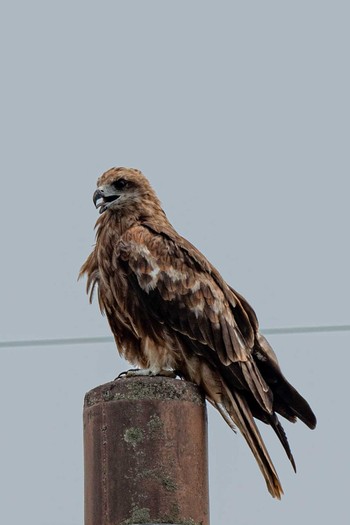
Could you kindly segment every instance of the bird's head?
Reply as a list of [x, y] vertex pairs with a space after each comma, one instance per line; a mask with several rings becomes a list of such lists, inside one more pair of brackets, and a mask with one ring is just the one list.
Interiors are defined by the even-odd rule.
[[93, 201], [100, 214], [108, 211], [110, 213], [131, 211], [137, 208], [142, 208], [142, 204], [151, 200], [158, 201], [158, 200], [150, 184], [145, 176], [137, 169], [118, 167], [120, 168], [112, 168], [99, 177], [97, 181], [97, 188], [93, 196]]

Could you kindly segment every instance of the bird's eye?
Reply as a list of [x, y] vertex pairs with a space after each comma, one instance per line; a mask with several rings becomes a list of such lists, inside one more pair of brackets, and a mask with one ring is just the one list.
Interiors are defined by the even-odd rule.
[[113, 186], [116, 188], [114, 189], [120, 190], [124, 189], [128, 185], [127, 181], [123, 179], [120, 179], [113, 183]]

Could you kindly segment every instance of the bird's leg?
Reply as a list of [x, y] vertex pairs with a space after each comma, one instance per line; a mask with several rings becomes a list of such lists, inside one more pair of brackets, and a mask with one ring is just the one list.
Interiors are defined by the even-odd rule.
[[131, 377], [144, 376], [148, 377], [153, 376], [162, 376], [175, 378], [176, 374], [173, 370], [153, 368], [148, 368], [146, 369], [132, 369], [123, 372], [118, 375], [117, 379], [123, 377]]
[[123, 377], [128, 377], [128, 374], [133, 372], [137, 372], [139, 370], [137, 369], [128, 369], [130, 370], [123, 371], [119, 374], [118, 375], [115, 379], [116, 380]]
[[176, 372], [173, 370], [166, 369], [162, 369], [156, 375], [158, 376], [162, 376], [172, 378], [176, 378], [177, 376]]

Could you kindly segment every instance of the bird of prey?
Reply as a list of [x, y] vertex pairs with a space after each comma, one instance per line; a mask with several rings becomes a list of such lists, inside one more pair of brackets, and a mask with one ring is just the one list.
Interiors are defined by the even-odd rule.
[[87, 290], [91, 299], [96, 287], [100, 309], [106, 315], [120, 354], [138, 368], [132, 373], [139, 375], [175, 374], [200, 386], [209, 402], [217, 409], [232, 429], [238, 428], [252, 451], [273, 497], [280, 498], [283, 492], [278, 476], [254, 420], [256, 418], [272, 427], [281, 442], [294, 469], [295, 463], [284, 431], [279, 421], [277, 413], [293, 423], [298, 418], [311, 428], [316, 426], [316, 418], [308, 403], [285, 378], [281, 371], [275, 354], [266, 339], [260, 334], [257, 318], [252, 308], [242, 296], [228, 285], [211, 263], [188, 241], [176, 232], [168, 220], [157, 196], [146, 177], [137, 169], [119, 167], [108, 170], [98, 179], [93, 201], [100, 214], [96, 224], [96, 245], [81, 269], [80, 275], [87, 274]]

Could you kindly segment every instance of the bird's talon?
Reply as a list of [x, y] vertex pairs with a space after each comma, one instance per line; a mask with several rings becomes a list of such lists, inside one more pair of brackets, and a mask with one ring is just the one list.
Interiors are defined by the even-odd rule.
[[172, 370], [163, 369], [158, 371], [150, 369], [129, 369], [131, 370], [124, 371], [119, 374], [116, 379], [116, 380], [120, 378], [139, 377], [139, 376], [144, 377], [151, 377], [160, 376], [165, 377], [176, 378], [177, 374]]
[[125, 377], [131, 377], [137, 374], [133, 374], [133, 372], [136, 372], [140, 369], [131, 369], [124, 371], [119, 374], [115, 379], [116, 380]]

